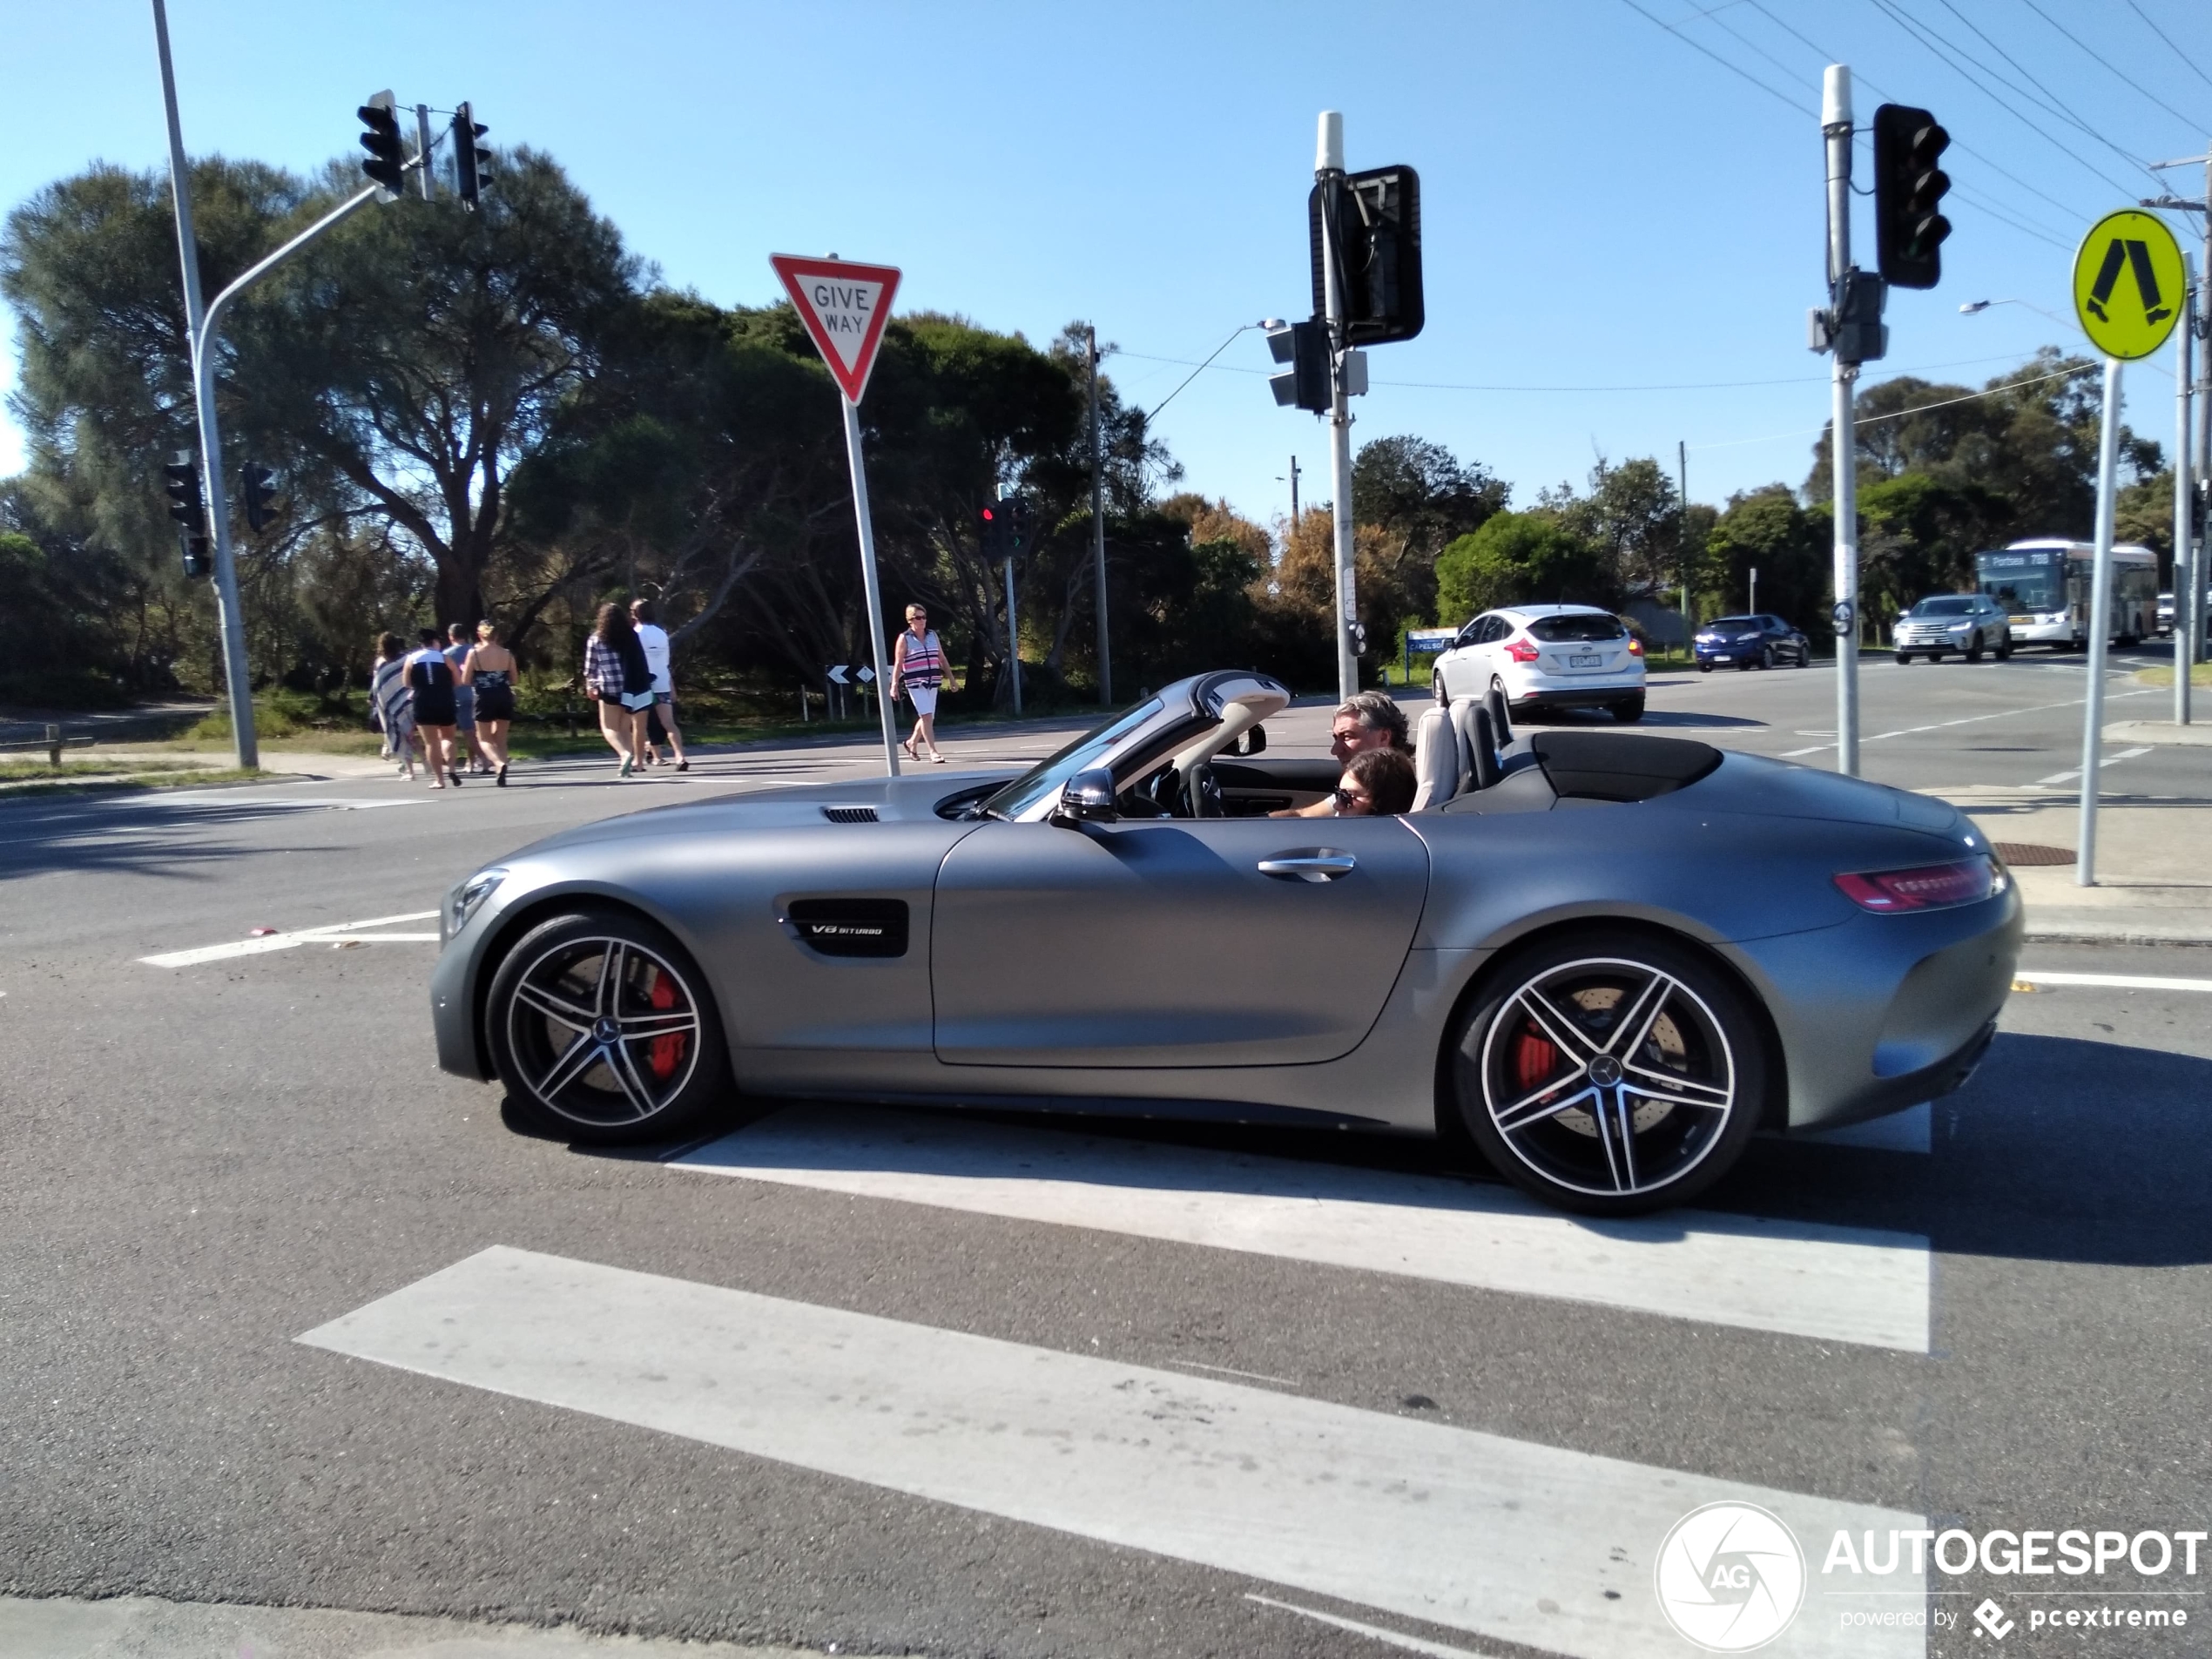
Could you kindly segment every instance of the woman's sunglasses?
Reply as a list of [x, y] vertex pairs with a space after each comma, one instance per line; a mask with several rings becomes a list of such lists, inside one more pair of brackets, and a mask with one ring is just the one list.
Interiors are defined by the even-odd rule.
[[1347, 810], [1357, 805], [1367, 805], [1372, 803], [1372, 798], [1365, 792], [1356, 792], [1339, 787], [1332, 791], [1332, 794], [1339, 812]]

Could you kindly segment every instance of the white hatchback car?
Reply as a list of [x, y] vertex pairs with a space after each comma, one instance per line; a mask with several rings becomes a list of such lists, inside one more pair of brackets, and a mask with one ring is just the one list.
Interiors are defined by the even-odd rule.
[[1474, 617], [1436, 662], [1432, 683], [1440, 702], [1486, 695], [1494, 685], [1501, 687], [1514, 713], [1545, 707], [1602, 706], [1622, 723], [1640, 720], [1645, 712], [1646, 669], [1642, 646], [1617, 616], [1598, 608], [1574, 604], [1522, 604], [1490, 610]]

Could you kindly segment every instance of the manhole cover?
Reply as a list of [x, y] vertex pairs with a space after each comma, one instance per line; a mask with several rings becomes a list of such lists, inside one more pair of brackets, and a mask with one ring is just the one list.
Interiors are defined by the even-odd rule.
[[2077, 861], [2077, 854], [2070, 849], [2029, 844], [2003, 842], [1993, 844], [1994, 851], [2007, 866], [2017, 867], [2072, 865]]

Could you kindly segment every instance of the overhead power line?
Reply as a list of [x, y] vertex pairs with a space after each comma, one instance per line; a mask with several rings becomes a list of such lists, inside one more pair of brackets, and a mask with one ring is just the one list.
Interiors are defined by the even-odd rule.
[[1716, 52], [1680, 29], [1656, 17], [1635, 0], [1621, 0], [1623, 4], [1729, 71], [1799, 114], [1817, 120], [1817, 109], [1777, 90], [1736, 64]]
[[2212, 88], [2212, 76], [2209, 76], [2181, 49], [2134, 0], [2127, 0], [2129, 6], [2142, 21], [2174, 54], [2178, 59], [2209, 86]]
[[[2057, 380], [2074, 378], [2096, 372], [2095, 365], [2086, 364], [2023, 381], [2014, 381], [1979, 392], [1873, 415], [1860, 414], [1854, 418], [1856, 425], [1860, 427], [2004, 395], [2011, 391]], [[1743, 439], [1688, 444], [1689, 448], [1706, 449], [1743, 446], [1827, 433], [1830, 422], [1819, 426]]]
[[2049, 25], [2128, 86], [2164, 110], [2195, 132], [2202, 132], [2202, 124], [2187, 116], [2120, 69], [2067, 28], [2034, 0], [2026, 0], [2026, 3]]

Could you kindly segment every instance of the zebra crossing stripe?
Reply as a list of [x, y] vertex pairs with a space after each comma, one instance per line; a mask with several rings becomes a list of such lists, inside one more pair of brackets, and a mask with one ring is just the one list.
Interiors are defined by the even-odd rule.
[[1646, 1218], [1594, 1221], [1561, 1215], [1501, 1186], [934, 1116], [827, 1106], [789, 1109], [674, 1161], [672, 1167], [1024, 1220], [1074, 1226], [1797, 1336], [1925, 1353], [1929, 1350], [1930, 1251], [1922, 1236], [1685, 1211]]
[[[1924, 1652], [1919, 1630], [1846, 1628], [1813, 1566], [1833, 1531], [1922, 1527], [1918, 1517], [1537, 1445], [1299, 1396], [496, 1245], [300, 1337], [300, 1343], [448, 1381], [656, 1430], [817, 1472], [1579, 1659], [1636, 1659], [1682, 1650], [1654, 1595], [1653, 1560], [1670, 1527], [1699, 1505], [1732, 1500], [1767, 1508], [1795, 1529], [1814, 1586], [1802, 1614], [1766, 1652], [1871, 1659]], [[1899, 1574], [1883, 1586], [1919, 1608], [1921, 1584]]]

